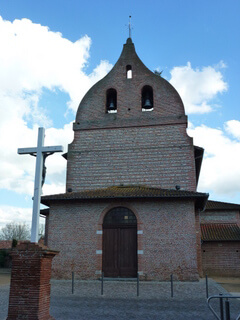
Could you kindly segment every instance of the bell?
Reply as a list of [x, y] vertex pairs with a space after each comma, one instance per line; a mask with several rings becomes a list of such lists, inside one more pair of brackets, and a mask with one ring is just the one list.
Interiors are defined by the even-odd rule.
[[145, 102], [143, 106], [144, 109], [151, 109], [152, 108], [152, 104], [149, 98], [146, 98]]
[[113, 101], [111, 101], [109, 106], [108, 109], [108, 110], [112, 111], [110, 110], [115, 110], [115, 106]]

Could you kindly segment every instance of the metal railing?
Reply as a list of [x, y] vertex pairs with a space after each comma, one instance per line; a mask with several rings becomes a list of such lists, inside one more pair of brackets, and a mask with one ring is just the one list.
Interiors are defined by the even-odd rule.
[[[103, 295], [104, 289], [104, 272], [102, 272], [100, 280], [101, 280], [101, 295]], [[140, 291], [139, 287], [140, 281], [139, 276], [139, 272], [137, 272], [137, 276], [136, 280], [137, 284], [137, 297], [139, 297], [139, 293]]]
[[[207, 303], [208, 307], [215, 317], [216, 319], [221, 320], [230, 320], [231, 318], [230, 303], [229, 299], [240, 299], [240, 295], [221, 294], [209, 296], [208, 283], [208, 276], [206, 275], [205, 279]], [[214, 309], [210, 303], [213, 299], [219, 299], [219, 315]], [[170, 295], [172, 299], [174, 295], [174, 287], [173, 274], [171, 274], [170, 277]], [[137, 272], [136, 284], [137, 297], [139, 297], [140, 293], [140, 281], [139, 272]], [[103, 271], [100, 278], [101, 286], [101, 295], [105, 294], [104, 293], [104, 273]], [[72, 272], [72, 294], [74, 294], [74, 276], [74, 272]], [[240, 320], [240, 312], [239, 314], [235, 320]]]
[[[220, 293], [219, 295], [213, 295], [209, 297], [208, 296], [207, 303], [209, 308], [216, 318], [216, 319], [221, 320], [229, 320], [231, 319], [230, 310], [230, 303], [229, 299], [240, 299], [240, 295], [236, 296], [235, 295], [225, 294], [225, 295]], [[213, 308], [210, 303], [211, 299], [212, 301], [214, 299], [219, 299], [219, 308], [220, 314], [218, 315], [216, 311]], [[240, 314], [239, 314], [235, 320], [240, 320]], [[225, 304], [225, 309], [224, 307]]]

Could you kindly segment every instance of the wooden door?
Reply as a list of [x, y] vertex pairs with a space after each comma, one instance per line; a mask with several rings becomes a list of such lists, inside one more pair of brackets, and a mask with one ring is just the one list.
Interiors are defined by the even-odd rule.
[[119, 228], [119, 249], [118, 247], [119, 255], [119, 276], [122, 277], [136, 277], [137, 275], [137, 228]]
[[137, 221], [135, 216], [133, 212], [127, 208], [123, 207], [117, 207], [110, 210], [106, 215], [104, 219], [103, 226], [103, 271], [105, 277], [137, 277]]
[[137, 227], [125, 227], [121, 226], [117, 227], [116, 226], [112, 227], [108, 227], [103, 229], [103, 271], [105, 277], [137, 277]]

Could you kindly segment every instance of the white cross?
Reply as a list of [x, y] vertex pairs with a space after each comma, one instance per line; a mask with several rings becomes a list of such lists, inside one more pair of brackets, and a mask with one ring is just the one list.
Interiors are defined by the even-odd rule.
[[48, 146], [44, 147], [45, 128], [38, 128], [38, 142], [36, 148], [18, 148], [18, 154], [28, 154], [36, 156], [36, 165], [35, 174], [34, 191], [33, 206], [32, 217], [31, 238], [31, 242], [38, 242], [39, 223], [40, 203], [42, 183], [43, 172], [44, 160], [45, 157], [56, 152], [63, 152], [63, 146]]

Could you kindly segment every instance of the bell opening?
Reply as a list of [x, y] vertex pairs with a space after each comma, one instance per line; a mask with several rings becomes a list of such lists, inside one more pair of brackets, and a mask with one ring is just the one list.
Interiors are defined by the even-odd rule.
[[153, 109], [153, 91], [152, 87], [148, 86], [144, 86], [142, 90], [142, 111], [152, 111]]
[[127, 65], [126, 68], [126, 73], [127, 79], [132, 79], [132, 69], [131, 65]]
[[108, 89], [106, 95], [107, 95], [106, 100], [106, 112], [109, 113], [116, 113], [117, 111], [117, 91], [115, 89], [111, 88], [112, 89]]

